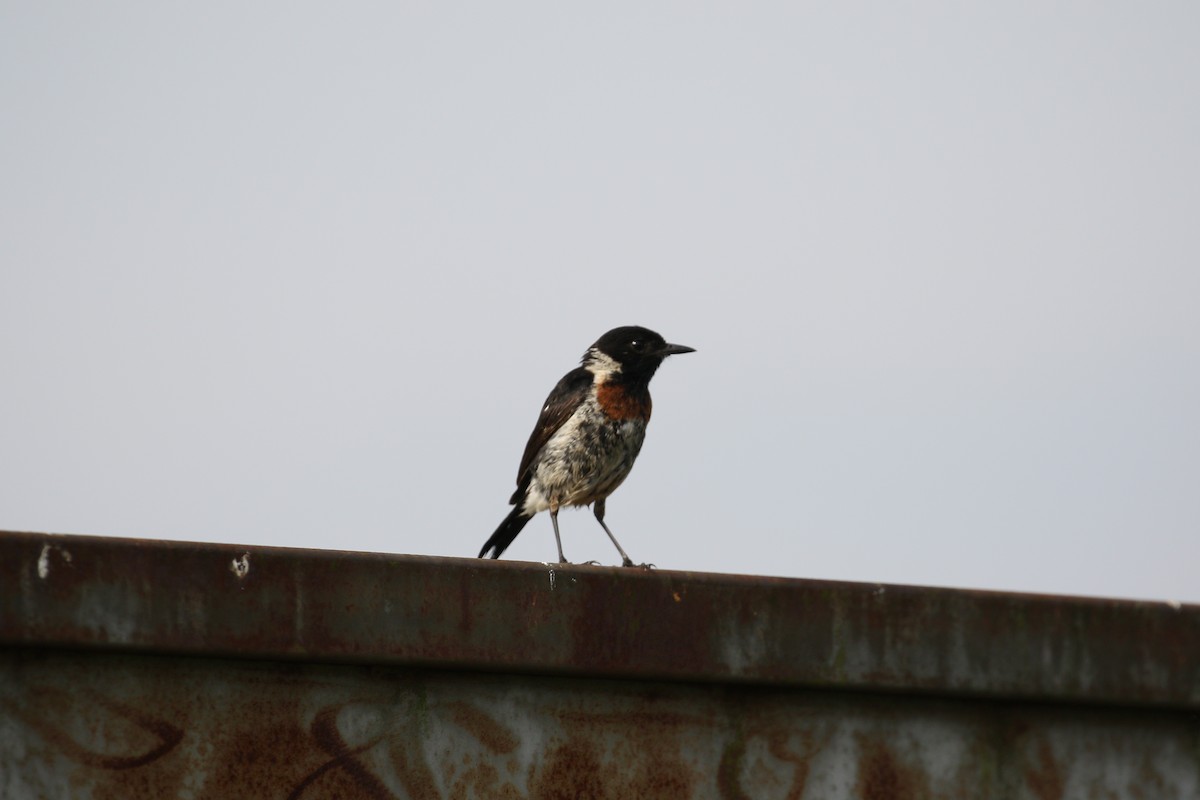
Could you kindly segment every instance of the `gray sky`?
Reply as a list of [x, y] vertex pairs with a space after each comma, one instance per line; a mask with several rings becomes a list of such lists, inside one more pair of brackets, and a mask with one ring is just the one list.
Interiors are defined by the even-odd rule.
[[[0, 5], [0, 367], [0, 528], [472, 557], [505, 514], [520, 454], [546, 393], [603, 331], [620, 324], [643, 324], [699, 352], [669, 360], [654, 381], [655, 416], [637, 468], [608, 504], [608, 521], [632, 557], [663, 568], [1200, 601], [1200, 4], [1060, 3], [739, 5], [555, 4], [15, 4]], [[567, 557], [617, 563], [617, 555], [588, 512], [561, 515]], [[528, 526], [505, 556], [546, 561], [556, 554], [545, 514]]]

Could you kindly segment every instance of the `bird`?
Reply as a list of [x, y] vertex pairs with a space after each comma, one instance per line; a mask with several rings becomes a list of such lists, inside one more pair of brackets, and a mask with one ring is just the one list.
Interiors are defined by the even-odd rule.
[[517, 475], [517, 488], [509, 501], [514, 507], [482, 547], [478, 557], [499, 558], [533, 516], [548, 509], [556, 538], [559, 563], [569, 563], [563, 552], [557, 516], [561, 507], [593, 505], [594, 516], [618, 550], [624, 567], [635, 566], [604, 521], [607, 499], [627, 477], [642, 446], [652, 407], [648, 384], [667, 356], [695, 352], [695, 348], [666, 342], [660, 334], [640, 326], [622, 326], [606, 332], [582, 355], [580, 366], [567, 373], [549, 393], [523, 453]]

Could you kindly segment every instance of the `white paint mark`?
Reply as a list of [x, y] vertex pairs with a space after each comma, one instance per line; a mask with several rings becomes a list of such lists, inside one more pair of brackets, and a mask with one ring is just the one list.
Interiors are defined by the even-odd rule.
[[239, 557], [232, 560], [230, 568], [234, 575], [240, 580], [244, 579], [249, 572], [250, 568], [250, 555], [247, 551]]
[[555, 588], [556, 580], [555, 570], [553, 568], [549, 568], [548, 572], [549, 576], [549, 583], [550, 589], [552, 592]]
[[46, 543], [40, 552], [37, 562], [37, 572], [40, 579], [46, 579], [50, 571], [50, 567], [51, 553], [56, 550], [64, 563], [70, 564], [72, 560], [71, 554], [63, 548], [52, 544]]

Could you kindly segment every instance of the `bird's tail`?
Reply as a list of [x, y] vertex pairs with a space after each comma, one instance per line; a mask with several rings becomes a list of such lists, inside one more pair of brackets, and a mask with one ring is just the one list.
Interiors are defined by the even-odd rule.
[[483, 546], [479, 554], [480, 558], [486, 557], [487, 552], [491, 550], [490, 558], [497, 559], [504, 552], [532, 517], [523, 515], [521, 511], [521, 505], [517, 504]]

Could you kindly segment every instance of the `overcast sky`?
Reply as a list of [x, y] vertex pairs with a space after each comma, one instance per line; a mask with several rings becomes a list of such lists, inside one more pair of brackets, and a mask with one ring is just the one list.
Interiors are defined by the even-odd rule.
[[[609, 502], [607, 521], [632, 557], [664, 568], [1200, 602], [1200, 4], [1192, 3], [698, 4], [106, 3], [0, 4], [0, 528], [472, 557], [507, 512], [519, 457], [547, 392], [605, 329], [641, 323], [698, 352], [668, 360], [653, 382], [655, 416], [636, 470]], [[560, 515], [568, 559], [620, 561], [588, 511]], [[541, 561], [556, 557], [550, 522], [543, 514], [527, 527], [505, 557]]]

